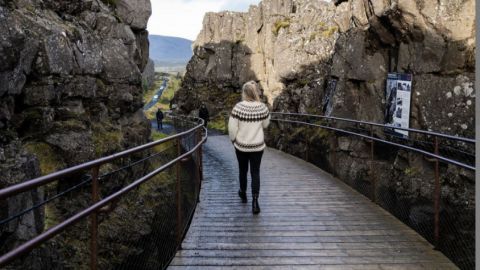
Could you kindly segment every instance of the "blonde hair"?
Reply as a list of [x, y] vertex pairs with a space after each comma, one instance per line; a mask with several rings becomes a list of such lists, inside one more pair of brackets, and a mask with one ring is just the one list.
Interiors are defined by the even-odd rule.
[[249, 81], [244, 84], [242, 88], [242, 100], [245, 101], [260, 101], [259, 90], [258, 84], [254, 81]]

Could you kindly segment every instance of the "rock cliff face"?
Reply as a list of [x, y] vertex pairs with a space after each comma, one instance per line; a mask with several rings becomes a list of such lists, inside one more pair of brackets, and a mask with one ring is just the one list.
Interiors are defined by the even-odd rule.
[[[259, 81], [265, 96], [274, 110], [336, 116], [380, 123], [384, 123], [386, 78], [388, 72], [412, 73], [413, 79], [410, 127], [474, 138], [475, 96], [474, 86], [475, 31], [474, 18], [475, 0], [441, 0], [437, 1], [417, 0], [349, 0], [328, 2], [308, 0], [264, 0], [257, 6], [251, 6], [247, 13], [224, 12], [207, 14], [204, 19], [203, 28], [194, 44], [194, 55], [188, 66], [182, 88], [175, 97], [179, 109], [185, 113], [194, 113], [200, 103], [206, 103], [212, 113], [228, 112], [239, 97], [240, 85], [251, 79]], [[378, 146], [375, 150], [375, 166], [379, 180], [375, 192], [382, 205], [431, 240], [433, 165], [417, 155]], [[337, 164], [339, 177], [368, 195], [372, 177], [369, 167], [369, 143], [349, 137], [331, 138], [330, 134], [323, 132], [309, 136], [291, 128], [273, 125], [268, 139], [270, 145], [303, 157], [309, 144], [310, 161], [329, 171], [333, 169], [332, 157], [333, 153], [342, 164]], [[442, 219], [449, 227], [442, 228], [442, 241], [454, 237], [463, 240], [443, 242], [442, 250], [464, 268], [471, 266], [473, 255], [474, 180], [473, 173], [441, 165], [442, 189]], [[337, 82], [336, 90], [332, 94], [325, 91], [331, 79]]]
[[148, 89], [152, 87], [155, 81], [155, 65], [153, 60], [151, 59], [150, 59], [142, 74], [142, 82], [144, 89]]
[[[414, 74], [414, 90], [411, 119], [413, 127], [466, 136], [473, 136], [474, 93], [473, 88], [474, 58], [474, 1], [399, 1], [390, 0], [372, 1], [355, 0], [343, 1], [337, 5], [321, 1], [265, 0], [258, 7], [253, 5], [247, 13], [224, 12], [220, 13], [209, 13], [205, 16], [202, 30], [194, 44], [195, 53], [189, 65], [182, 91], [177, 96], [177, 103], [188, 113], [197, 99], [197, 94], [215, 90], [238, 91], [238, 87], [247, 80], [254, 79], [259, 81], [269, 101], [275, 108], [301, 112], [314, 111], [322, 105], [327, 79], [338, 79], [338, 85], [330, 105], [332, 115], [379, 122], [383, 122], [385, 81], [387, 72], [405, 72]], [[217, 111], [213, 105], [218, 99], [209, 93], [198, 96], [199, 102], [210, 100], [212, 110]]]
[[[150, 126], [142, 111], [142, 73], [148, 61], [148, 33], [145, 29], [151, 11], [150, 0], [119, 0], [115, 1], [99, 0], [0, 0], [0, 189], [4, 187], [146, 142], [150, 134]], [[37, 210], [9, 224], [8, 228], [0, 228], [0, 252], [18, 244], [42, 231], [44, 227], [43, 211]], [[41, 191], [26, 194], [1, 203], [0, 219], [31, 206], [45, 197]]]

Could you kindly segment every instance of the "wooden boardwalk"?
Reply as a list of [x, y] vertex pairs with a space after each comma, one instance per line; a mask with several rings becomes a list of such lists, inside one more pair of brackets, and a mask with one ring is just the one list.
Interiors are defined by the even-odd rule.
[[433, 250], [432, 246], [418, 234], [362, 195], [318, 168], [301, 160], [276, 150], [267, 149], [262, 162], [260, 204], [262, 211], [257, 217], [251, 214], [251, 197], [248, 191], [249, 204], [242, 204], [237, 194], [238, 188], [238, 171], [233, 147], [226, 136], [213, 136], [208, 139], [204, 153], [204, 180], [201, 193], [201, 201], [197, 207], [191, 226], [182, 244], [183, 250], [179, 251], [168, 269], [350, 269], [458, 269], [442, 254]]

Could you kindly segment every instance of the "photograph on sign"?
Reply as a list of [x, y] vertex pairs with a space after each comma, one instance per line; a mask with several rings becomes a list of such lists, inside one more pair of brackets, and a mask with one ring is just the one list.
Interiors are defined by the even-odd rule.
[[[409, 128], [411, 96], [412, 80], [411, 74], [388, 73], [385, 95], [386, 99], [385, 118], [385, 124], [394, 127]], [[408, 137], [408, 131], [394, 129], [393, 132]]]
[[333, 104], [332, 100], [335, 93], [336, 88], [337, 84], [337, 79], [335, 78], [333, 78], [328, 81], [326, 89], [325, 94], [323, 101], [323, 112], [325, 116], [330, 116], [333, 109]]

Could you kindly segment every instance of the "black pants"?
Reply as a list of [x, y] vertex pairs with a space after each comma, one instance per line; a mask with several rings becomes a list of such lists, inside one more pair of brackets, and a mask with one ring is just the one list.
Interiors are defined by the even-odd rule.
[[247, 190], [247, 176], [249, 165], [250, 163], [250, 171], [252, 180], [251, 185], [252, 190], [252, 194], [258, 195], [260, 190], [260, 168], [263, 151], [257, 152], [243, 152], [236, 149], [236, 154], [239, 166], [239, 170], [240, 190], [244, 192]]
[[163, 129], [163, 119], [157, 119], [157, 128], [158, 130]]

